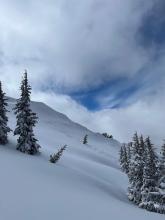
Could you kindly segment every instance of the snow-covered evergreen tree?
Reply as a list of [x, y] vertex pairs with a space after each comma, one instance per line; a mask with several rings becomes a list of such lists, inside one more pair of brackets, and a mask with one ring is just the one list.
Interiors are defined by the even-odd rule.
[[119, 159], [120, 167], [122, 167], [123, 161], [123, 154], [124, 156], [123, 150], [123, 146], [121, 146], [119, 153]]
[[64, 150], [66, 150], [67, 145], [64, 145], [56, 154], [52, 155], [50, 155], [50, 160], [48, 160], [52, 163], [57, 163], [59, 159], [60, 159], [62, 155]]
[[35, 137], [33, 129], [35, 126], [37, 122], [38, 117], [37, 117], [36, 113], [33, 113], [30, 106], [31, 102], [30, 100], [31, 88], [28, 82], [27, 74], [26, 70], [25, 72], [22, 80], [21, 87], [21, 96], [19, 100], [18, 98], [16, 105], [14, 109], [16, 115], [17, 123], [16, 128], [14, 132], [14, 135], [18, 135], [19, 136], [17, 140], [17, 150], [18, 150], [25, 153], [32, 154], [36, 154], [39, 150], [40, 147], [38, 143], [36, 142], [38, 141]]
[[127, 152], [128, 164], [130, 164], [131, 160], [131, 149], [128, 143], [126, 150], [127, 148]]
[[7, 102], [7, 98], [5, 98], [5, 94], [2, 89], [2, 84], [0, 81], [0, 144], [4, 144], [3, 145], [7, 143], [8, 141], [8, 134], [11, 130], [7, 125], [8, 121], [7, 112], [8, 112], [7, 107], [8, 106]]
[[158, 169], [157, 165], [158, 159], [153, 146], [151, 142], [149, 137], [148, 137], [145, 142], [145, 157], [143, 173], [143, 184], [141, 190], [142, 194], [142, 198], [140, 203], [139, 206], [146, 209], [150, 211], [157, 211], [157, 207], [159, 202], [160, 196], [158, 188]]
[[139, 142], [139, 138], [137, 132], [136, 132], [133, 137], [132, 148], [132, 153], [134, 157], [138, 152], [139, 154], [140, 143]]
[[139, 204], [141, 200], [141, 189], [143, 182], [143, 157], [141, 153], [141, 148], [139, 138], [137, 134], [136, 132], [133, 138], [132, 151], [132, 157], [129, 166], [129, 174], [128, 174], [130, 185], [128, 188], [128, 197], [129, 199], [137, 204]]
[[161, 156], [164, 163], [165, 163], [165, 140], [163, 146], [162, 144], [161, 152]]
[[157, 205], [157, 211], [161, 213], [165, 213], [165, 141], [164, 144], [162, 146], [161, 150], [161, 154], [159, 162], [159, 177], [158, 181], [159, 193], [159, 205]]
[[125, 144], [122, 146], [121, 145], [120, 154], [120, 164], [122, 171], [126, 173], [127, 175], [129, 172], [129, 160], [127, 152], [127, 148]]
[[165, 176], [165, 140], [164, 143], [161, 148], [160, 156], [159, 167], [160, 177]]
[[139, 145], [139, 151], [138, 151], [140, 156], [141, 156], [143, 160], [144, 160], [143, 156], [144, 158], [145, 149], [145, 145], [143, 135], [140, 136]]
[[88, 142], [88, 135], [85, 135], [83, 140], [83, 144], [87, 144]]

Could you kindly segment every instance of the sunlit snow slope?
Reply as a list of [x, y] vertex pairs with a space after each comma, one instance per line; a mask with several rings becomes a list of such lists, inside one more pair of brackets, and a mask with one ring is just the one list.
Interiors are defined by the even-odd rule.
[[[39, 118], [39, 122], [36, 129], [36, 135], [39, 140], [39, 143], [42, 147], [40, 155], [32, 156], [21, 153], [15, 150], [16, 144], [16, 139], [11, 133], [9, 139], [9, 144], [5, 146], [0, 146], [0, 219], [3, 220], [93, 220], [118, 220], [123, 219], [132, 220], [136, 219], [155, 220], [164, 219], [163, 215], [151, 213], [138, 208], [128, 201], [126, 196], [127, 184], [127, 177], [120, 171], [118, 163], [118, 153], [120, 145], [117, 141], [105, 139], [102, 135], [96, 134], [73, 122], [64, 115], [53, 110], [44, 104], [35, 102], [32, 105], [33, 110], [38, 113]], [[58, 164], [51, 164], [49, 161], [49, 155], [57, 151], [59, 147], [68, 144], [67, 149]], [[9, 114], [9, 124], [14, 130], [15, 124], [15, 117], [11, 111]], [[89, 135], [89, 142], [86, 146], [82, 144], [82, 140], [85, 134]], [[15, 99], [9, 99], [9, 107], [10, 111], [14, 107]]]

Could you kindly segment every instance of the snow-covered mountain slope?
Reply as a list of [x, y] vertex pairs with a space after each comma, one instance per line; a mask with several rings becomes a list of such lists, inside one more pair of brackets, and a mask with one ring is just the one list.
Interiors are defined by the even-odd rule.
[[[57, 112], [42, 103], [33, 102], [32, 105], [33, 110], [38, 113], [39, 118], [39, 122], [36, 129], [36, 135], [39, 140], [39, 143], [42, 147], [40, 155], [32, 156], [21, 153], [15, 150], [16, 144], [16, 138], [11, 133], [9, 139], [9, 144], [5, 146], [0, 146], [0, 219], [5, 220], [47, 220], [51, 219], [64, 220], [93, 220], [126, 219], [130, 220], [134, 219], [147, 220], [164, 219], [163, 215], [148, 212], [139, 208], [128, 201], [126, 194], [127, 184], [127, 177], [120, 171], [118, 163], [118, 154], [120, 145], [117, 141], [105, 139], [102, 135], [94, 133], [80, 125], [73, 122], [64, 115]], [[67, 149], [60, 161], [56, 164], [49, 163], [49, 155], [57, 151], [59, 147], [66, 144], [68, 145]], [[9, 114], [9, 121], [10, 127], [14, 129], [15, 125], [15, 117], [11, 111]], [[88, 145], [83, 145], [82, 141], [85, 134], [89, 134]], [[9, 111], [13, 108], [15, 103], [15, 99], [9, 99]]]

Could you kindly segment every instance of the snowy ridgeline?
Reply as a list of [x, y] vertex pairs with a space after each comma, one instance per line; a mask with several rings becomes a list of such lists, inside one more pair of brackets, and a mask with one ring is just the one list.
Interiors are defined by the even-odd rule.
[[[125, 219], [158, 220], [164, 219], [164, 215], [153, 213], [140, 209], [129, 201], [126, 195], [128, 183], [126, 176], [121, 171], [119, 165], [119, 155], [120, 143], [111, 138], [105, 138], [103, 135], [94, 133], [82, 126], [73, 122], [64, 115], [55, 111], [42, 103], [32, 102], [31, 105], [32, 111], [37, 113], [39, 121], [34, 130], [37, 139], [40, 146], [40, 154], [32, 156], [16, 151], [17, 144], [17, 137], [10, 133], [8, 138], [9, 142], [7, 145], [0, 145], [0, 172], [1, 176], [0, 187], [0, 219], [5, 220], [17, 219], [18, 220], [43, 220], [47, 219], [70, 220], [86, 220], [90, 219], [99, 220], [103, 220], [116, 219], [121, 220]], [[16, 101], [11, 98], [8, 100], [9, 118], [9, 126], [13, 131], [16, 126], [16, 118], [12, 109], [16, 106]], [[56, 165], [49, 162], [50, 156], [57, 152], [61, 146], [68, 145], [63, 155]], [[84, 142], [84, 135], [86, 137]]]
[[[0, 147], [0, 171], [1, 175], [0, 194], [0, 219], [8, 220], [13, 219], [21, 220], [38, 219], [42, 220], [51, 219], [55, 217], [59, 220], [85, 220], [83, 219], [107, 220], [115, 218], [119, 220], [127, 219], [130, 220], [134, 219], [155, 220], [164, 219], [163, 215], [147, 212], [137, 207], [128, 201], [126, 194], [128, 183], [126, 176], [120, 170], [118, 163], [120, 144], [113, 139], [104, 138], [103, 136], [92, 132], [80, 125], [74, 123], [62, 114], [55, 111], [42, 103], [32, 102], [32, 111], [36, 112], [39, 118], [39, 122], [35, 130], [35, 134], [39, 141], [41, 154], [34, 156], [29, 156], [16, 151], [16, 138], [11, 133], [9, 136], [9, 144]], [[67, 148], [61, 160], [55, 165], [48, 162], [50, 154], [57, 152], [58, 148], [67, 144]], [[9, 114], [9, 127], [14, 129], [16, 121], [12, 109], [15, 105], [16, 101], [13, 99], [9, 99], [9, 104], [8, 108], [11, 112]], [[88, 133], [88, 144], [83, 145], [83, 136]]]

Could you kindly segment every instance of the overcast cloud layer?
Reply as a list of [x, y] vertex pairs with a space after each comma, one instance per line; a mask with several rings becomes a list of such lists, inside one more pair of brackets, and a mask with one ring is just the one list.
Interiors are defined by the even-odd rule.
[[[165, 90], [164, 86], [165, 80], [165, 42], [163, 39], [161, 31], [165, 24], [164, 16], [165, 4], [160, 0], [152, 0], [148, 1], [140, 0], [85, 0], [81, 1], [75, 0], [54, 0], [40, 1], [2, 0], [0, 4], [0, 27], [1, 31], [0, 40], [0, 75], [6, 91], [9, 96], [17, 97], [21, 74], [26, 67], [29, 72], [29, 78], [33, 87], [33, 99], [43, 101], [50, 105], [54, 108], [66, 114], [72, 119], [85, 125], [91, 129], [97, 131], [107, 131], [112, 133], [115, 137], [121, 141], [128, 141], [134, 131], [138, 131], [147, 135], [151, 135], [158, 144], [165, 137], [164, 130], [164, 117], [165, 107], [164, 100]], [[102, 88], [106, 85], [106, 90], [100, 89], [94, 98], [100, 109], [87, 110], [87, 106], [83, 106], [79, 100], [74, 100], [72, 94], [79, 92], [87, 93], [98, 88]], [[112, 86], [112, 82], [118, 81], [125, 82], [118, 85]], [[123, 104], [113, 109], [111, 108], [119, 103]], [[124, 90], [127, 96], [121, 95]], [[107, 84], [111, 85], [107, 88]]]

